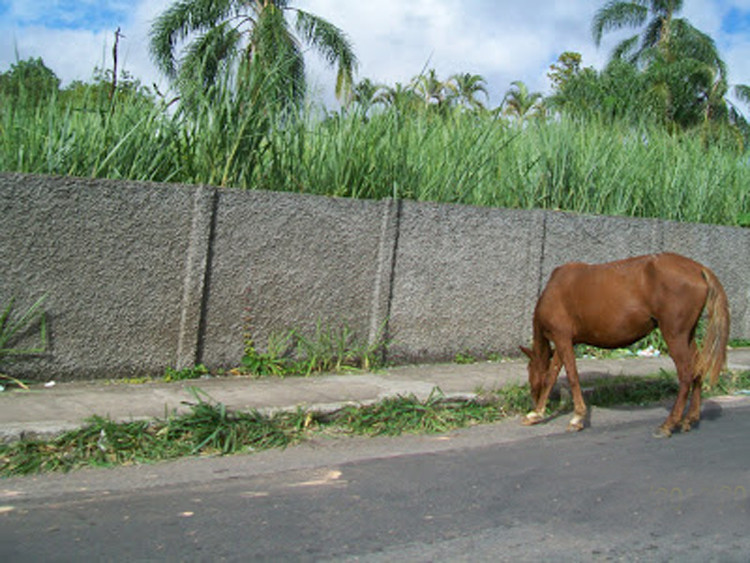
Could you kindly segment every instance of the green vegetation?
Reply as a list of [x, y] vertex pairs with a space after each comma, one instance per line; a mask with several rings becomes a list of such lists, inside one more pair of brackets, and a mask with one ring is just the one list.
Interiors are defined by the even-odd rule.
[[[468, 400], [446, 398], [437, 388], [427, 399], [405, 396], [390, 398], [371, 405], [350, 406], [328, 413], [302, 410], [267, 415], [257, 412], [231, 412], [197, 389], [193, 390], [195, 400], [189, 413], [159, 420], [118, 423], [102, 417], [93, 417], [84, 428], [70, 431], [49, 440], [27, 438], [11, 444], [0, 444], [0, 477], [54, 471], [68, 471], [87, 466], [107, 466], [153, 462], [188, 456], [237, 454], [287, 446], [317, 435], [398, 435], [406, 433], [440, 433], [473, 425], [490, 423], [528, 412], [532, 407], [527, 386], [512, 385], [495, 391], [481, 393], [477, 398]], [[656, 376], [606, 378], [585, 382], [588, 403], [593, 406], [644, 405], [673, 398], [678, 388], [673, 374], [662, 373]], [[723, 377], [711, 394], [727, 394], [750, 388], [750, 371]], [[552, 416], [569, 411], [570, 405], [557, 398], [550, 402], [549, 408]]]
[[306, 335], [297, 330], [291, 330], [285, 333], [270, 335], [265, 351], [259, 351], [256, 347], [251, 333], [248, 329], [245, 334], [245, 350], [240, 366], [231, 372], [242, 375], [287, 377], [290, 376], [308, 376], [315, 373], [348, 371], [361, 369], [368, 370], [378, 367], [385, 344], [379, 339], [373, 344], [359, 342], [353, 332], [346, 325], [342, 328], [324, 327], [318, 322], [314, 334]]
[[[610, 350], [595, 347], [590, 345], [582, 344], [575, 346], [576, 356], [581, 357], [607, 358], [632, 356], [641, 351], [651, 350], [663, 354], [668, 354], [668, 348], [660, 330], [656, 327], [650, 334], [631, 345], [626, 348]], [[702, 320], [699, 323], [696, 333], [699, 343], [702, 337], [704, 324]]]
[[[156, 104], [135, 97], [105, 113], [81, 111], [53, 100], [36, 106], [17, 107], [0, 101], [0, 169], [7, 171], [207, 184], [373, 199], [389, 197], [524, 209], [543, 208], [612, 215], [665, 218], [682, 221], [740, 225], [750, 213], [750, 171], [744, 154], [715, 143], [706, 146], [701, 131], [673, 135], [656, 125], [577, 119], [563, 115], [554, 121], [508, 122], [455, 109], [443, 116], [425, 111], [405, 117], [394, 107], [364, 115], [355, 111], [318, 119], [311, 114], [278, 122], [252, 100], [261, 95], [262, 84], [235, 94], [221, 92], [191, 112], [166, 113]], [[249, 98], [246, 107], [236, 97]]]
[[[47, 296], [42, 296], [31, 305], [19, 316], [14, 313], [15, 300], [12, 298], [0, 314], [0, 365], [16, 357], [26, 356], [43, 353], [46, 349], [47, 343], [46, 318], [42, 305]], [[22, 347], [17, 347], [24, 337], [29, 337], [31, 333], [37, 331], [38, 341], [38, 346], [21, 345]], [[22, 381], [0, 372], [0, 380], [9, 381], [21, 387], [26, 387]]]
[[202, 363], [195, 366], [181, 369], [170, 368], [166, 368], [163, 380], [166, 382], [181, 381], [185, 380], [198, 379], [209, 375], [209, 371]]
[[[310, 47], [324, 58], [329, 65], [337, 67], [336, 95], [343, 100], [349, 97], [357, 60], [349, 41], [344, 32], [322, 18], [293, 6], [287, 0], [268, 0], [261, 2], [252, 2], [245, 0], [182, 0], [167, 8], [155, 21], [151, 30], [151, 53], [160, 70], [176, 84], [183, 97], [190, 99], [212, 85], [228, 78], [246, 76], [251, 68], [266, 81], [266, 93], [273, 98], [284, 98], [282, 106], [296, 105], [305, 97], [305, 70], [303, 46]], [[285, 15], [294, 14], [294, 33]]]
[[[379, 85], [365, 78], [355, 83], [356, 58], [344, 32], [322, 19], [280, 1], [262, 2], [188, 0], [171, 5], [154, 23], [150, 45], [153, 57], [178, 93], [172, 100], [143, 86], [123, 71], [96, 69], [92, 84], [76, 82], [60, 90], [59, 80], [40, 58], [19, 61], [0, 77], [0, 170], [22, 172], [214, 185], [244, 189], [264, 189], [366, 199], [395, 198], [526, 209], [537, 208], [743, 226], [750, 226], [750, 167], [748, 161], [750, 126], [738, 107], [726, 99], [731, 90], [735, 101], [750, 104], [750, 86], [728, 84], [728, 71], [713, 41], [678, 15], [684, 2], [607, 2], [595, 16], [592, 32], [597, 45], [608, 31], [632, 27], [639, 33], [617, 47], [605, 69], [586, 68], [579, 53], [564, 52], [550, 69], [551, 96], [530, 91], [522, 81], [513, 81], [499, 108], [490, 109], [487, 85], [482, 76], [460, 71], [443, 80], [430, 68], [407, 84]], [[305, 90], [300, 44], [308, 44], [336, 69], [342, 109], [335, 113], [303, 102]]]

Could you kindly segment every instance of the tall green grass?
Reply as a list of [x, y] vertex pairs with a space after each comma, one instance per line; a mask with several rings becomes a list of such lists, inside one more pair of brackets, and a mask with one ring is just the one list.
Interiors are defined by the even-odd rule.
[[252, 85], [239, 95], [216, 91], [192, 104], [190, 111], [172, 110], [140, 100], [123, 101], [107, 111], [82, 110], [53, 101], [33, 108], [0, 100], [0, 170], [20, 172], [208, 184], [247, 189], [265, 189], [367, 199], [396, 198], [515, 208], [546, 208], [598, 214], [663, 218], [681, 221], [734, 225], [745, 224], [750, 213], [750, 162], [747, 154], [709, 144], [698, 134], [668, 132], [656, 126], [580, 121], [564, 117], [520, 124], [458, 110], [443, 116], [429, 111], [402, 113], [396, 107], [367, 114], [355, 112], [322, 116], [310, 110], [277, 118], [262, 98], [262, 85]]

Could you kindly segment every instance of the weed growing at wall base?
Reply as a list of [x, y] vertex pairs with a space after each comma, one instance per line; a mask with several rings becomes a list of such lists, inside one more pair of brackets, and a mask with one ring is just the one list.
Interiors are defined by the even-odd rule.
[[237, 374], [260, 376], [308, 376], [315, 373], [333, 372], [334, 373], [351, 370], [369, 370], [377, 367], [385, 345], [380, 337], [372, 344], [362, 343], [347, 325], [341, 328], [325, 327], [318, 321], [315, 331], [309, 336], [295, 329], [280, 333], [274, 333], [269, 336], [265, 351], [259, 351], [248, 326], [245, 331], [245, 348], [240, 367], [232, 371]]
[[[0, 314], [0, 364], [6, 362], [15, 357], [20, 357], [43, 353], [46, 349], [47, 343], [46, 316], [41, 308], [46, 296], [42, 296], [24, 311], [20, 316], [14, 314], [15, 299], [11, 299]], [[38, 345], [18, 347], [20, 341], [33, 329], [38, 329]], [[5, 380], [25, 388], [25, 384], [19, 380], [15, 378], [0, 372], [0, 381]]]

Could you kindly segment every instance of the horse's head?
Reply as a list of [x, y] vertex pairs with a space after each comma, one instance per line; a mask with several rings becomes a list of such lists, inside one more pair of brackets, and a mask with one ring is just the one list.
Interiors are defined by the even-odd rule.
[[531, 396], [535, 409], [539, 408], [539, 403], [545, 389], [550, 369], [550, 361], [552, 357], [552, 350], [548, 349], [544, 351], [533, 350], [522, 346], [521, 351], [530, 359], [527, 367]]

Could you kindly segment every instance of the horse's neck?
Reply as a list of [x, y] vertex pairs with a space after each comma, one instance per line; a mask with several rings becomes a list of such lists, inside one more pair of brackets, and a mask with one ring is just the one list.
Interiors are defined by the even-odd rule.
[[550, 342], [544, 335], [542, 330], [538, 323], [535, 323], [533, 341], [533, 350], [536, 355], [543, 358], [548, 357], [550, 354], [551, 347]]

